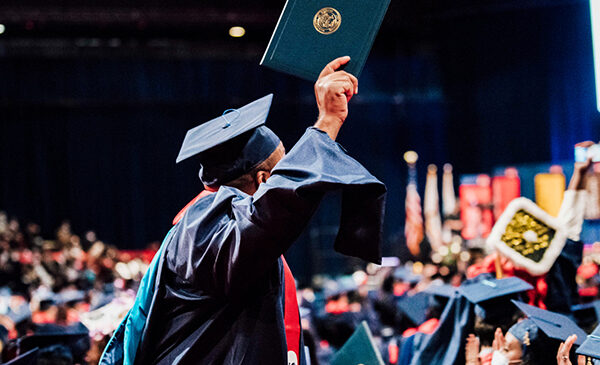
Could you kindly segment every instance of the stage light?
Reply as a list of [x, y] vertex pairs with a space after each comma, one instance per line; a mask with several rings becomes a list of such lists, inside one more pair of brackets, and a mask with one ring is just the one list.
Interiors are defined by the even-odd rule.
[[464, 251], [460, 253], [460, 260], [466, 262], [471, 258], [470, 252]]
[[593, 50], [595, 69], [595, 78], [596, 90], [597, 108], [600, 113], [600, 0], [590, 0], [591, 25], [592, 31]]
[[415, 164], [418, 159], [418, 154], [414, 151], [407, 151], [406, 153], [405, 151], [404, 157], [403, 155], [405, 161], [409, 164]]
[[447, 256], [449, 254], [449, 250], [447, 246], [440, 246], [438, 250], [439, 254], [443, 256]]
[[451, 253], [456, 254], [460, 253], [461, 249], [461, 244], [456, 242], [455, 242], [451, 244], [450, 249]]
[[0, 24], [0, 34], [3, 34], [5, 32], [6, 28], [4, 24]]
[[229, 35], [232, 37], [237, 38], [242, 37], [244, 36], [246, 31], [245, 30], [243, 27], [239, 26], [234, 26], [229, 29]]

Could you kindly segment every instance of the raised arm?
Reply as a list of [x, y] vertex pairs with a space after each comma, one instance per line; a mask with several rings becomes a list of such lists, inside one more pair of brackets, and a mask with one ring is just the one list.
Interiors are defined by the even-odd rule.
[[[357, 90], [357, 79], [344, 71], [334, 71], [348, 61], [348, 56], [333, 61], [326, 66], [315, 86], [315, 94], [319, 111], [318, 121], [302, 137], [286, 156], [276, 165], [267, 181], [261, 184], [254, 195], [241, 195], [238, 190], [224, 186], [215, 195], [211, 204], [220, 206], [207, 211], [229, 211], [227, 218], [194, 217], [194, 211], [189, 212], [181, 223], [189, 226], [179, 231], [187, 233], [188, 237], [176, 237], [186, 243], [179, 245], [184, 251], [176, 255], [191, 255], [195, 257], [181, 261], [178, 272], [187, 273], [186, 277], [213, 278], [213, 290], [223, 290], [224, 295], [233, 295], [244, 292], [253, 281], [275, 265], [279, 256], [285, 252], [301, 233], [321, 201], [322, 196], [328, 191], [341, 190], [343, 195], [342, 213], [336, 248], [340, 252], [376, 262], [380, 260], [380, 237], [383, 217], [385, 186], [373, 176], [359, 163], [348, 155], [343, 148], [334, 141], [348, 114], [348, 102]], [[196, 214], [202, 214], [205, 209], [198, 209]], [[208, 238], [211, 242], [197, 242]]]

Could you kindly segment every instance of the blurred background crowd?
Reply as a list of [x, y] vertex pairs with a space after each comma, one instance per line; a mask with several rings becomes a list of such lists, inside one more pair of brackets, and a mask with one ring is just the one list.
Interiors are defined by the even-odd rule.
[[[596, 174], [589, 162], [575, 164], [568, 189], [563, 173], [555, 168], [553, 174], [561, 181], [555, 194], [560, 212], [554, 212], [563, 222], [569, 237], [560, 255], [546, 274], [532, 275], [484, 242], [490, 230], [484, 213], [501, 204], [468, 203], [467, 208], [480, 210], [475, 219], [461, 210], [470, 178], [464, 179], [457, 199], [447, 179], [442, 200], [445, 205], [454, 204], [445, 214], [427, 207], [432, 192], [426, 190], [424, 219], [410, 222], [421, 215], [419, 197], [407, 192], [406, 210], [417, 209], [415, 216], [407, 212], [407, 252], [403, 257], [385, 256], [381, 265], [365, 265], [356, 261], [342, 274], [333, 276], [325, 272], [314, 275], [309, 282], [298, 282], [298, 299], [305, 340], [313, 364], [327, 364], [364, 320], [371, 332], [374, 343], [386, 364], [441, 363], [491, 364], [494, 349], [509, 336], [509, 329], [527, 315], [509, 300], [518, 299], [542, 309], [565, 315], [590, 334], [600, 319], [599, 283], [600, 242], [584, 245], [580, 239], [591, 220], [584, 220], [586, 208], [594, 194], [590, 191]], [[100, 240], [93, 231], [74, 233], [68, 221], [63, 222], [51, 237], [43, 237], [37, 224], [24, 221], [0, 212], [0, 343], [3, 362], [34, 348], [40, 348], [37, 364], [96, 364], [110, 336], [132, 305], [139, 282], [158, 248], [157, 241], [142, 250], [121, 250]], [[523, 363], [542, 364], [554, 363], [560, 342], [540, 332], [536, 339], [548, 351], [530, 351]], [[509, 184], [502, 194], [509, 202], [520, 195], [520, 190]], [[551, 201], [552, 187], [546, 187], [538, 202]], [[478, 188], [492, 184], [480, 175]], [[509, 169], [508, 177], [519, 179], [515, 169]], [[481, 282], [500, 287], [491, 291]], [[468, 238], [471, 232], [468, 225], [473, 225], [476, 233]], [[445, 166], [445, 175], [451, 174], [451, 166]], [[415, 167], [408, 153], [409, 169]], [[431, 166], [429, 175], [432, 179], [436, 171]], [[409, 179], [408, 192], [416, 181]], [[478, 300], [473, 292], [484, 292]], [[575, 352], [566, 352], [575, 360]], [[416, 245], [409, 246], [414, 236]]]
[[[600, 131], [600, 59], [600, 37], [593, 37], [592, 28], [600, 30], [600, 0], [395, 0], [391, 2], [360, 79], [360, 93], [351, 100], [348, 120], [338, 139], [345, 149], [388, 187], [382, 251], [386, 258], [379, 267], [336, 254], [331, 247], [339, 221], [338, 196], [326, 197], [306, 230], [285, 255], [297, 282], [306, 343], [310, 346], [313, 363], [327, 364], [364, 319], [386, 364], [490, 363], [493, 352], [518, 344], [519, 355], [505, 350], [499, 363], [516, 362], [511, 355], [533, 363], [555, 363], [561, 340], [535, 333], [511, 298], [566, 316], [589, 334], [598, 319], [600, 244], [600, 165], [582, 171], [573, 164], [573, 146], [580, 141], [599, 137]], [[202, 190], [195, 164], [175, 165], [175, 159], [186, 131], [211, 117], [273, 92], [274, 98], [267, 123], [290, 149], [317, 116], [313, 83], [258, 66], [285, 3], [281, 0], [180, 0], [173, 2], [158, 0], [3, 0], [0, 4], [0, 208], [0, 282], [0, 329], [1, 363], [34, 348], [41, 348], [38, 364], [96, 363], [109, 336], [132, 304], [140, 280], [177, 212]], [[525, 197], [570, 228], [563, 248], [544, 274], [532, 274], [486, 243], [507, 205], [517, 197]], [[497, 280], [522, 279], [509, 291], [487, 300], [472, 297], [468, 288], [481, 283], [503, 287]], [[553, 360], [530, 358], [537, 337]], [[572, 363], [586, 336], [582, 332], [569, 352]], [[485, 316], [491, 301], [506, 315]], [[574, 190], [587, 193], [566, 193], [571, 179]]]

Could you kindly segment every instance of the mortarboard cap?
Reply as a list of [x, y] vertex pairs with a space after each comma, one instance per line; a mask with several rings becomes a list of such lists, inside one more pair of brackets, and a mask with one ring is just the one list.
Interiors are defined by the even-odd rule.
[[57, 294], [55, 298], [55, 302], [58, 304], [63, 304], [76, 303], [81, 302], [85, 300], [85, 292], [80, 290], [66, 290]]
[[538, 308], [518, 301], [512, 300], [512, 302], [548, 337], [560, 341], [564, 341], [572, 334], [578, 335], [575, 344], [581, 345], [586, 337], [586, 333], [570, 319], [563, 315]]
[[434, 282], [427, 287], [423, 292], [431, 295], [429, 302], [430, 307], [436, 307], [442, 310], [445, 306], [450, 298], [454, 297], [457, 292], [457, 288], [449, 284], [439, 284]]
[[427, 311], [430, 306], [431, 302], [431, 294], [423, 292], [419, 292], [414, 295], [410, 296], [405, 296], [399, 300], [397, 306], [400, 311], [417, 327], [427, 320]]
[[600, 359], [600, 324], [591, 334], [586, 337], [581, 345], [576, 352], [577, 354], [598, 359]]
[[14, 310], [12, 307], [6, 315], [16, 324], [20, 323], [27, 320], [31, 317], [32, 313], [30, 309], [28, 304], [25, 303]]
[[61, 345], [67, 347], [71, 351], [74, 362], [79, 362], [84, 361], [85, 357], [91, 346], [90, 341], [89, 332], [83, 330], [61, 333], [52, 333], [36, 334], [24, 337], [17, 340], [18, 346], [20, 352], [29, 351], [35, 348], [42, 349], [56, 345]]
[[394, 270], [393, 275], [394, 279], [412, 284], [415, 284], [421, 281], [422, 277], [423, 276], [418, 274], [414, 274], [412, 270], [405, 267], [399, 267]]
[[487, 322], [494, 322], [503, 321], [515, 315], [516, 309], [508, 303], [508, 299], [517, 298], [522, 293], [534, 288], [528, 283], [516, 277], [503, 278], [505, 279], [483, 278], [480, 280], [463, 283], [457, 290], [471, 302], [475, 304], [475, 313], [482, 319]]
[[271, 130], [264, 126], [271, 104], [273, 95], [270, 94], [238, 109], [227, 110], [223, 115], [200, 125], [188, 131], [176, 160], [177, 163], [194, 156], [199, 158], [201, 165], [200, 178], [206, 186], [216, 187], [240, 177], [268, 158], [280, 143], [279, 139]]
[[330, 298], [335, 296], [344, 294], [358, 289], [358, 286], [354, 280], [351, 276], [344, 276], [334, 280], [327, 280], [324, 285], [324, 292], [325, 298]]
[[2, 364], [4, 365], [36, 365], [38, 357], [39, 349], [35, 348], [22, 354], [5, 363]]
[[520, 293], [533, 289], [533, 286], [523, 280], [516, 277], [510, 277], [502, 279], [486, 279], [470, 283], [463, 283], [457, 290], [471, 302], [475, 304], [498, 298]]
[[450, 298], [454, 296], [457, 291], [457, 288], [449, 284], [431, 284], [423, 291], [437, 297], [448, 298]]
[[571, 306], [571, 311], [576, 323], [581, 327], [585, 329], [594, 326], [600, 319], [600, 301], [598, 300], [591, 303], [579, 304]]
[[362, 364], [367, 365], [384, 365], [382, 357], [374, 341], [371, 332], [364, 320], [356, 329], [352, 335], [334, 356], [330, 365]]

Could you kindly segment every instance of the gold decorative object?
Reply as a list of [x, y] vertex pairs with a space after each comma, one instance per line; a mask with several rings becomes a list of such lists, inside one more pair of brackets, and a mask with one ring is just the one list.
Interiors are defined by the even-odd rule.
[[543, 210], [533, 202], [525, 198], [516, 198], [509, 204], [494, 226], [487, 240], [488, 244], [495, 247], [503, 255], [510, 259], [518, 266], [526, 270], [533, 275], [543, 275], [550, 269], [563, 248], [566, 241], [566, 231], [558, 220]]
[[319, 33], [327, 35], [336, 32], [340, 26], [342, 20], [341, 15], [337, 9], [330, 7], [326, 7], [319, 10], [315, 15], [313, 19], [313, 23], [314, 27]]
[[536, 262], [540, 262], [544, 253], [549, 246], [555, 234], [555, 230], [545, 224], [524, 210], [520, 209], [513, 217], [507, 226], [501, 239], [510, 247], [524, 256]]

